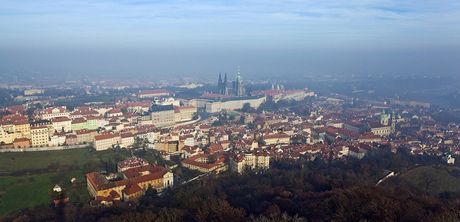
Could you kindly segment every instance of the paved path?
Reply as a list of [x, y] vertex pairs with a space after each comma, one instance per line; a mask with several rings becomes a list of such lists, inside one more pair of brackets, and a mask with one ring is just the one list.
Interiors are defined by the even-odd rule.
[[204, 176], [208, 175], [208, 173], [203, 173], [205, 174], [201, 174], [193, 178], [186, 181], [182, 182], [182, 186], [184, 184], [186, 184], [193, 181], [198, 179]]
[[201, 120], [201, 116], [198, 116], [198, 119], [189, 121], [176, 124], [171, 127], [174, 127], [183, 126], [193, 124], [200, 121]]

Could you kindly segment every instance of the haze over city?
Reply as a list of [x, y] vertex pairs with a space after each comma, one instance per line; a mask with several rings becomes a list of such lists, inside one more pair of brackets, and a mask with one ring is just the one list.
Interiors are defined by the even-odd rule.
[[110, 1], [42, 0], [26, 1], [2, 0], [0, 6], [0, 73], [46, 76], [99, 77], [115, 77], [122, 78], [126, 76], [164, 78], [175, 76], [196, 76], [212, 78], [219, 72], [235, 73], [237, 64], [241, 66], [246, 78], [275, 77], [314, 75], [385, 75], [456, 76], [460, 67], [460, 2], [453, 0], [432, 1], [362, 0], [343, 1], [335, 0], [318, 1], [310, 0], [261, 1], [255, 0], [219, 1], [154, 1], [144, 0], [132, 1], [126, 0]]

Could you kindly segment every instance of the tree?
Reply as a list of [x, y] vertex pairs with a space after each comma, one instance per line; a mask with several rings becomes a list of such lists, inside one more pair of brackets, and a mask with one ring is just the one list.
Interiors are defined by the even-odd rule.
[[245, 113], [255, 113], [256, 111], [256, 109], [252, 107], [251, 107], [250, 103], [245, 103], [242, 108], [241, 111]]
[[144, 207], [148, 207], [148, 206], [153, 204], [156, 198], [158, 198], [158, 195], [157, 190], [150, 186], [149, 186], [145, 192], [144, 196], [142, 196], [139, 200], [139, 205]]

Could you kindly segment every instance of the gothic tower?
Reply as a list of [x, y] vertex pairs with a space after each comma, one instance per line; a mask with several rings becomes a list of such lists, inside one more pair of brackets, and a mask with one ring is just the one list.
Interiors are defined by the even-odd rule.
[[237, 84], [236, 91], [236, 95], [239, 96], [244, 96], [245, 92], [244, 91], [243, 81], [242, 80], [240, 71], [240, 67], [238, 65], [237, 72], [236, 82]]
[[225, 73], [223, 85], [223, 90], [222, 94], [227, 95], [229, 94], [229, 92], [227, 80], [227, 73]]

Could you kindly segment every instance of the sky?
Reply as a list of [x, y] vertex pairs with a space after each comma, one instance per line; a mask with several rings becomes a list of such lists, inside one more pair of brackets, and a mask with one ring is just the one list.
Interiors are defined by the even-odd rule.
[[219, 72], [234, 73], [239, 64], [244, 78], [277, 77], [315, 75], [459, 75], [460, 66], [460, 1], [456, 0], [229, 0], [39, 0], [0, 0], [0, 74], [68, 75], [78, 77], [84, 76], [115, 77], [128, 77], [167, 78], [172, 76], [213, 77]]

